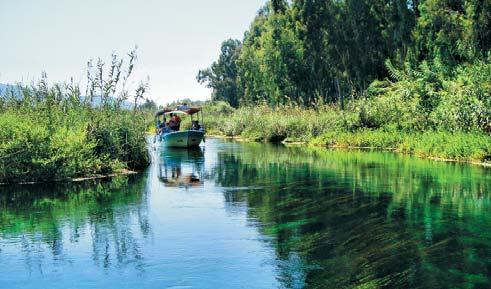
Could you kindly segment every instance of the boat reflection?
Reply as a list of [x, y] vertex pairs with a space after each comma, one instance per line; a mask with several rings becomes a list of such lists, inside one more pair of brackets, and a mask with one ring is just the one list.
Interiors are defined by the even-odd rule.
[[202, 148], [198, 147], [198, 148], [189, 149], [171, 148], [167, 148], [161, 151], [158, 172], [158, 176], [160, 181], [165, 184], [166, 187], [180, 187], [178, 188], [201, 187], [204, 183], [204, 153]]

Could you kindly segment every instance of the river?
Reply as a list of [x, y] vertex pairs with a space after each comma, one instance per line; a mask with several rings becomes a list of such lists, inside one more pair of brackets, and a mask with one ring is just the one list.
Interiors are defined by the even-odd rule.
[[143, 174], [100, 181], [96, 180], [72, 184], [8, 186], [0, 187], [0, 288], [321, 288], [491, 288], [491, 170], [475, 166], [436, 162], [382, 152], [330, 150], [208, 139], [205, 147], [198, 150], [180, 150], [152, 151], [153, 164]]

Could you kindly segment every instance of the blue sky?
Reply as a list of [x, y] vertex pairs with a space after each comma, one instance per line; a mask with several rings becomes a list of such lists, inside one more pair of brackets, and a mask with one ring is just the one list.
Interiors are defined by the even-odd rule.
[[249, 26], [259, 8], [264, 4], [265, 0], [210, 0], [204, 1], [192, 0], [88, 0], [82, 1], [62, 0], [0, 0], [0, 83], [29, 82], [37, 80], [42, 71], [46, 71], [51, 82], [68, 80], [72, 77], [83, 84], [87, 59], [101, 57], [108, 60], [113, 51], [121, 55], [138, 45], [138, 63], [134, 78], [143, 79], [150, 76], [150, 97], [161, 103], [183, 98], [204, 99], [210, 96], [210, 91], [196, 82], [195, 77], [199, 69], [207, 67], [218, 55], [221, 42], [227, 38], [235, 38], [242, 39], [243, 33]]

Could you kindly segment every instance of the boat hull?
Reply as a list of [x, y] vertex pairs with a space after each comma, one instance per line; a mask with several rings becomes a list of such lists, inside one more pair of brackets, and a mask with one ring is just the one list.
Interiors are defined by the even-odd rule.
[[204, 132], [200, 131], [193, 131], [182, 131], [167, 133], [162, 136], [161, 141], [161, 146], [166, 147], [186, 148], [193, 147], [198, 147], [204, 138]]

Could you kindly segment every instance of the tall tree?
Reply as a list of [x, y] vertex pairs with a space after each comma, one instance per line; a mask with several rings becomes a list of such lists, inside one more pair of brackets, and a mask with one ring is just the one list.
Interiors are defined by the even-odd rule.
[[431, 65], [434, 60], [446, 70], [451, 72], [453, 66], [485, 58], [491, 47], [491, 0], [278, 0], [270, 0], [262, 7], [245, 35], [242, 46], [228, 43], [222, 50], [221, 58], [208, 69], [200, 72], [198, 80], [214, 89], [214, 98], [226, 100], [235, 106], [242, 104], [252, 104], [263, 101], [276, 105], [292, 101], [307, 104], [320, 99], [326, 102], [337, 102], [347, 96], [357, 97], [376, 79], [383, 79], [390, 76], [385, 64], [388, 59], [392, 68], [410, 67], [418, 68], [422, 65]]
[[243, 50], [238, 62], [239, 70], [239, 81], [244, 92], [242, 98], [244, 103], [254, 103], [261, 99], [275, 105], [291, 101], [299, 102], [302, 97], [301, 84], [304, 80], [303, 65], [303, 47], [302, 43], [298, 37], [292, 11], [289, 10], [284, 13], [268, 13], [262, 16], [257, 17], [251, 28], [252, 33], [246, 34]]
[[484, 55], [491, 47], [491, 0], [425, 0], [419, 5], [420, 11], [420, 17], [414, 33], [416, 43], [415, 50], [417, 57], [416, 61], [428, 60], [432, 61], [436, 59], [440, 62], [450, 67], [466, 62], [472, 62], [475, 58]]
[[236, 62], [240, 54], [240, 51], [242, 46], [240, 40], [228, 39], [222, 43], [221, 49], [221, 53], [218, 60], [211, 65], [211, 67], [204, 70], [200, 70], [197, 76], [198, 82], [202, 84], [206, 83], [206, 86], [212, 89], [212, 100], [220, 100], [228, 102], [232, 107], [237, 107], [239, 103], [237, 85], [237, 69]]
[[315, 0], [296, 0], [293, 5], [298, 11], [301, 23], [306, 27], [302, 38], [305, 46], [306, 58], [310, 72], [309, 78], [311, 83], [309, 94], [313, 97], [323, 96], [327, 101], [335, 101], [340, 95], [347, 94], [354, 89], [363, 90], [374, 79], [386, 76], [384, 65], [385, 60], [399, 55], [398, 59], [404, 59], [405, 49], [410, 41], [411, 30], [414, 25], [414, 17], [410, 8], [404, 0], [353, 0], [337, 1]]
[[271, 6], [274, 13], [283, 13], [287, 9], [288, 5], [286, 0], [271, 0]]

